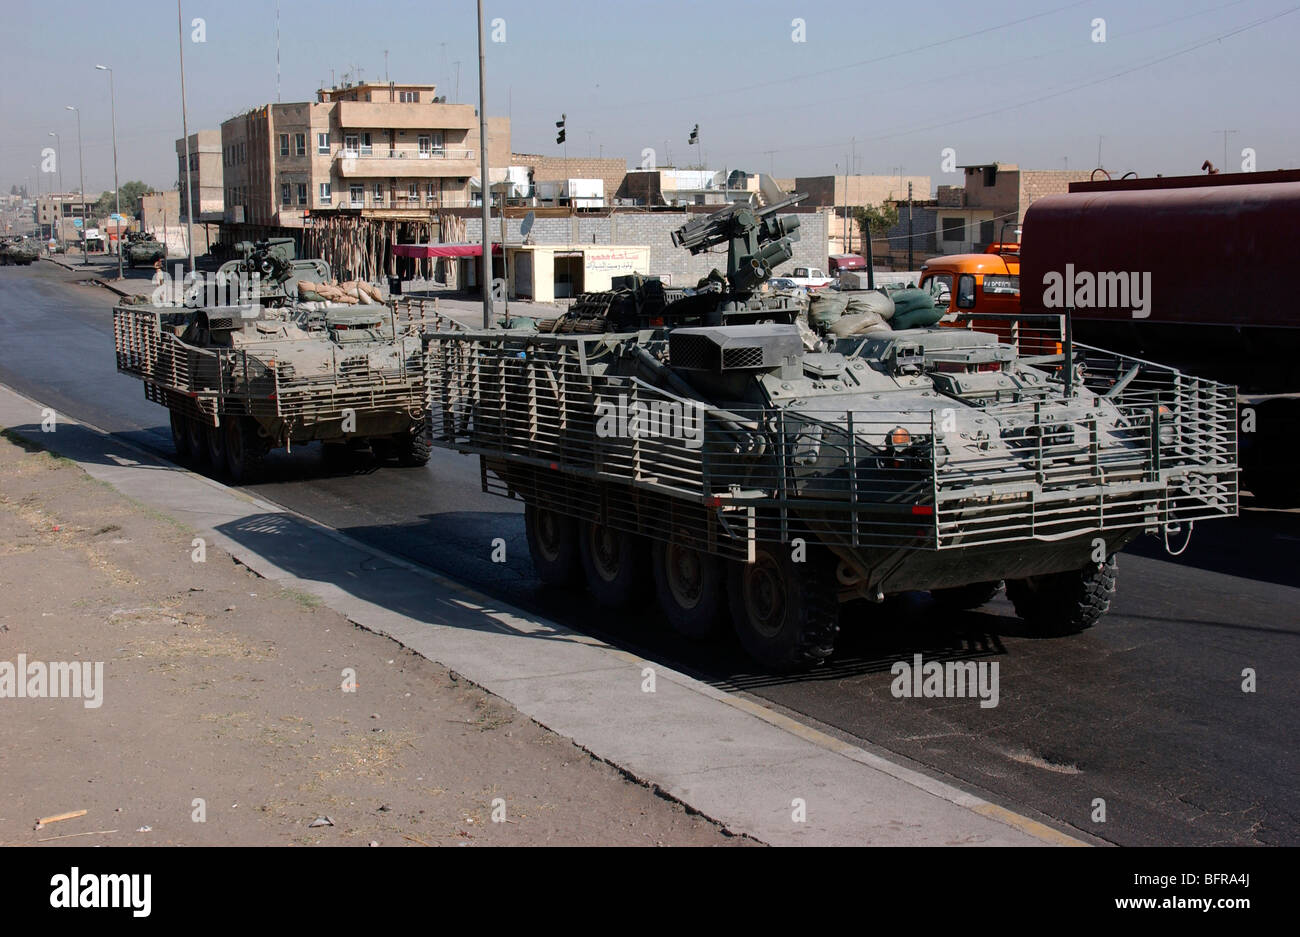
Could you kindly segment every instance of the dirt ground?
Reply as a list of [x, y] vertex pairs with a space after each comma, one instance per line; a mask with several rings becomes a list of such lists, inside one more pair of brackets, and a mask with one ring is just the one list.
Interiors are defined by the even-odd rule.
[[[387, 846], [588, 844], [717, 845], [748, 842], [635, 782], [445, 669], [353, 625], [311, 596], [280, 589], [209, 546], [202, 564], [192, 560], [194, 533], [87, 476], [77, 466], [3, 434], [0, 444], [0, 665], [9, 662], [103, 661], [102, 705], [89, 709], [82, 698], [0, 698], [0, 845], [206, 845], [273, 844]], [[38, 818], [85, 810], [86, 814], [33, 829]], [[356, 670], [356, 691], [344, 693], [345, 667]]]

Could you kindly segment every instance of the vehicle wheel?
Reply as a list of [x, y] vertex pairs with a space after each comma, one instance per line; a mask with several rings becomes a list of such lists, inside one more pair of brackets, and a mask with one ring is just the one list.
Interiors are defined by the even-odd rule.
[[270, 449], [269, 440], [259, 435], [257, 422], [248, 417], [228, 417], [224, 423], [226, 467], [235, 484], [249, 484], [258, 480], [263, 472], [265, 459]]
[[187, 416], [183, 418], [185, 422], [185, 430], [188, 441], [189, 457], [198, 465], [204, 464], [208, 458], [205, 424], [195, 417]]
[[620, 607], [645, 594], [650, 578], [646, 544], [642, 537], [593, 522], [579, 522], [578, 527], [581, 565], [589, 590], [599, 604], [608, 607]]
[[679, 541], [665, 542], [656, 541], [652, 547], [653, 573], [658, 603], [670, 626], [679, 633], [693, 639], [706, 639], [718, 631], [726, 606], [726, 567], [721, 559]]
[[1112, 554], [1103, 564], [1088, 564], [1084, 569], [1006, 581], [1006, 592], [1018, 615], [1038, 633], [1045, 636], [1062, 636], [1078, 633], [1092, 626], [1106, 614], [1116, 589], [1117, 559]]
[[187, 419], [184, 415], [169, 409], [169, 420], [172, 439], [177, 459], [182, 462], [189, 459], [192, 451]]
[[755, 563], [732, 562], [728, 578], [729, 605], [736, 634], [745, 651], [765, 667], [778, 672], [788, 672], [822, 662], [831, 655], [838, 630], [838, 609], [837, 590], [830, 561], [815, 554], [802, 563], [793, 562], [786, 549], [759, 544]]
[[226, 451], [224, 426], [204, 426], [207, 454], [207, 461], [214, 475], [220, 475], [224, 473], [226, 468]]
[[409, 432], [393, 437], [399, 463], [404, 466], [417, 467], [427, 465], [431, 456], [432, 438], [428, 418], [422, 418]]
[[533, 563], [540, 579], [549, 585], [574, 585], [581, 575], [576, 522], [570, 517], [528, 504], [525, 509], [526, 536]]
[[1001, 581], [994, 582], [973, 583], [961, 586], [929, 590], [935, 602], [946, 610], [955, 611], [976, 609], [986, 604], [994, 598], [1003, 585]]

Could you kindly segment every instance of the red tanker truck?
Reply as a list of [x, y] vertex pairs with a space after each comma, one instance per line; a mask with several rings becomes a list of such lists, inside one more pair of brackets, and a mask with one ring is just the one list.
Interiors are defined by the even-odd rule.
[[1031, 314], [1072, 308], [1073, 340], [1170, 365], [1195, 375], [1237, 385], [1243, 485], [1263, 503], [1293, 505], [1300, 501], [1296, 472], [1300, 454], [1300, 308], [1296, 295], [1300, 241], [1300, 170], [1113, 180], [1071, 184], [1069, 194], [1040, 198], [1029, 207], [1023, 223], [1020, 278], [1022, 310]]

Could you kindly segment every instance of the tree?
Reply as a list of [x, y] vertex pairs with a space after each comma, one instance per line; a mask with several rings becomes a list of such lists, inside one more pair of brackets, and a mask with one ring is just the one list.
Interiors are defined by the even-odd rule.
[[[141, 197], [145, 194], [152, 192], [152, 187], [138, 180], [124, 183], [120, 188], [120, 202], [122, 215], [127, 218], [133, 217], [140, 209]], [[114, 195], [111, 191], [104, 191], [91, 207], [94, 217], [106, 217], [116, 210], [117, 202]]]
[[896, 203], [885, 202], [880, 206], [855, 207], [853, 211], [853, 216], [861, 237], [865, 240], [870, 238], [883, 237], [887, 231], [898, 223], [898, 208]]

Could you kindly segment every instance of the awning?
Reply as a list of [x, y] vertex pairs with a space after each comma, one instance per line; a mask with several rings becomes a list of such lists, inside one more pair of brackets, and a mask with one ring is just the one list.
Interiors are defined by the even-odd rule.
[[[397, 244], [393, 246], [395, 256], [423, 259], [442, 257], [469, 257], [482, 255], [482, 246], [478, 243], [432, 243], [428, 244]], [[493, 254], [501, 254], [501, 247], [499, 243], [493, 243]]]

